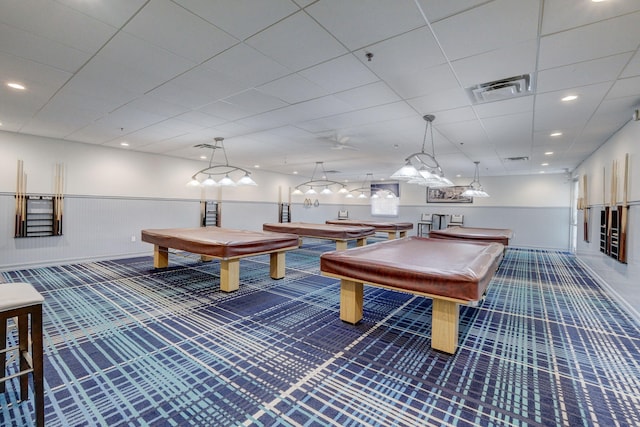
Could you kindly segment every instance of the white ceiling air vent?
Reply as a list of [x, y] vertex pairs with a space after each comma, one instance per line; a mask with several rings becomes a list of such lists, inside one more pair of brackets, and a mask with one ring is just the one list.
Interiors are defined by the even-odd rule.
[[530, 160], [528, 156], [517, 156], [515, 157], [508, 157], [504, 159], [505, 161], [514, 162], [522, 162]]
[[471, 101], [476, 104], [504, 100], [525, 95], [532, 94], [534, 89], [534, 84], [531, 74], [525, 74], [476, 85], [466, 89]]

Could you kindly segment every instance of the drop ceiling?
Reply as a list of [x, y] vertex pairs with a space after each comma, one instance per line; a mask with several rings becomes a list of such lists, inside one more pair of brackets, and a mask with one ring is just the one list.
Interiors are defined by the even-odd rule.
[[[629, 120], [640, 103], [640, 3], [636, 0], [496, 0], [492, 1], [390, 0], [260, 0], [0, 0], [0, 130], [191, 159], [208, 154], [194, 147], [224, 136], [230, 162], [241, 166], [308, 176], [320, 160], [335, 179], [357, 180], [370, 173], [376, 179], [386, 178], [402, 164], [405, 157], [421, 148], [425, 129], [424, 114], [434, 114], [434, 151], [448, 177], [473, 175], [475, 161], [480, 161], [482, 175], [561, 173], [573, 169]], [[532, 91], [510, 98], [487, 96], [488, 102], [478, 102], [469, 97], [468, 89], [487, 82], [531, 74]], [[19, 81], [27, 90], [16, 91], [5, 84]], [[565, 95], [578, 95], [574, 102], [561, 102]], [[507, 158], [527, 157], [517, 163]]]

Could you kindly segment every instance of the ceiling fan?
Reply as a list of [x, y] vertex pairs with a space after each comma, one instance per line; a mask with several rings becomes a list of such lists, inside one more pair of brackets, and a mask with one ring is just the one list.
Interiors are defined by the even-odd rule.
[[350, 137], [341, 135], [337, 134], [339, 133], [334, 133], [334, 134], [327, 136], [320, 137], [320, 139], [328, 141], [332, 143], [331, 149], [336, 150], [341, 150], [345, 149], [354, 150], [359, 150], [358, 148], [352, 145], [348, 144]]

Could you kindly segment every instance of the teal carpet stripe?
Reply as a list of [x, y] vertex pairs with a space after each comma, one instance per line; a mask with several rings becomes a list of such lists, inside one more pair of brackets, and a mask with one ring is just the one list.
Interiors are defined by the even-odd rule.
[[[319, 275], [319, 254], [335, 248], [334, 242], [306, 238], [302, 247], [286, 254], [286, 278], [270, 280], [268, 254], [241, 260], [239, 290], [229, 294], [219, 291], [219, 262], [204, 263], [189, 254], [171, 254], [169, 268], [154, 270], [151, 257], [81, 263], [0, 273], [0, 283], [29, 281], [44, 295], [45, 373], [45, 407], [47, 426], [410, 426], [420, 425], [487, 426], [640, 426], [640, 326], [607, 295], [602, 286], [574, 256], [565, 252], [509, 248], [483, 302], [476, 307], [460, 307], [459, 348], [454, 356], [431, 350], [431, 299], [365, 286], [364, 319], [356, 326], [339, 321], [339, 281]], [[33, 426], [33, 400], [19, 402], [17, 380], [10, 380], [0, 399], [0, 425]], [[15, 363], [9, 363], [9, 372], [16, 372]], [[15, 343], [13, 331], [8, 340]]]

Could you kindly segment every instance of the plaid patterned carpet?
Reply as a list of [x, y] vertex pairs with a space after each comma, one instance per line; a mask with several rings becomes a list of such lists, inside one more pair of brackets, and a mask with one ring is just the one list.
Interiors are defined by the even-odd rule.
[[[339, 281], [319, 275], [319, 254], [335, 247], [332, 242], [305, 238], [304, 247], [286, 254], [286, 279], [270, 280], [268, 254], [241, 260], [239, 291], [227, 294], [218, 291], [219, 263], [205, 263], [185, 254], [171, 254], [169, 269], [153, 270], [151, 257], [69, 265], [0, 273], [0, 282], [30, 281], [44, 296], [46, 422], [48, 426], [215, 426], [238, 425], [273, 426], [323, 426], [510, 425], [623, 426], [640, 425], [640, 327], [605, 294], [601, 286], [573, 256], [562, 252], [509, 248], [484, 302], [477, 308], [461, 307], [460, 346], [453, 356], [430, 350], [431, 300], [365, 286], [364, 319], [357, 327], [339, 321]], [[17, 381], [13, 379], [0, 399], [0, 425], [33, 425], [33, 401], [18, 403]]]

